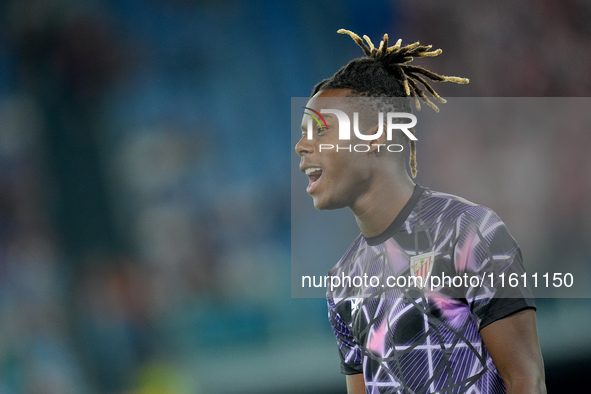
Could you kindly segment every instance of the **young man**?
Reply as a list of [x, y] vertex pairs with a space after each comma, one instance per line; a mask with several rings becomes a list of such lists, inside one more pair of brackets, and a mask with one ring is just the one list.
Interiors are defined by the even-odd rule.
[[[388, 141], [386, 132], [379, 133], [379, 122], [362, 122], [365, 136], [376, 135], [370, 141], [349, 129], [350, 141], [340, 140], [339, 120], [334, 108], [350, 116], [359, 109], [354, 97], [376, 98], [378, 109], [385, 97], [407, 97], [436, 108], [422, 91], [421, 85], [440, 102], [444, 102], [424, 79], [467, 83], [467, 79], [441, 76], [408, 63], [415, 57], [435, 56], [442, 52], [417, 43], [403, 47], [399, 43], [389, 48], [387, 34], [377, 49], [366, 36], [367, 45], [353, 32], [338, 30], [350, 35], [365, 52], [365, 57], [355, 59], [315, 87], [302, 122], [302, 137], [295, 148], [301, 159], [300, 168], [309, 178], [308, 193], [312, 196], [315, 207], [321, 210], [347, 207], [353, 212], [361, 233], [329, 274], [340, 278], [370, 276], [379, 279], [358, 289], [350, 283], [327, 290], [329, 317], [338, 344], [349, 393], [545, 393], [543, 363], [537, 337], [534, 303], [527, 289], [503, 286], [499, 277], [524, 274], [519, 247], [497, 215], [489, 209], [452, 195], [436, 192], [415, 184], [407, 172], [403, 153], [389, 151], [383, 147], [408, 136], [399, 132], [396, 141]], [[422, 277], [426, 284], [392, 284], [387, 278]], [[410, 140], [410, 165], [412, 176], [416, 176], [416, 160], [414, 140]], [[314, 115], [318, 121], [315, 133], [308, 133], [309, 119]], [[447, 286], [427, 280], [450, 278]], [[463, 285], [453, 287], [451, 279], [463, 278]], [[363, 145], [362, 149], [345, 148], [357, 145]], [[394, 110], [403, 113], [404, 104]]]

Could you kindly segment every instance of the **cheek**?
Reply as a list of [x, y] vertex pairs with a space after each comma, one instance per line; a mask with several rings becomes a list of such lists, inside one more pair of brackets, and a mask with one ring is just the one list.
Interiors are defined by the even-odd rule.
[[338, 184], [343, 187], [350, 188], [353, 184], [353, 186], [363, 179], [364, 175], [363, 167], [363, 163], [360, 159], [360, 153], [351, 153], [345, 152], [340, 155], [339, 159], [334, 161], [334, 170], [337, 178]]
[[363, 157], [364, 153], [356, 152], [341, 152], [339, 156], [338, 164], [340, 169], [344, 172], [346, 171], [346, 175], [350, 175], [351, 176], [356, 175], [361, 172], [364, 167]]

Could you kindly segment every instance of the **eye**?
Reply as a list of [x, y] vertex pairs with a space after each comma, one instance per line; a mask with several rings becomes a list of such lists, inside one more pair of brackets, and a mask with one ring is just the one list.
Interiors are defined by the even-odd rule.
[[326, 126], [317, 126], [317, 134], [319, 134], [319, 135], [327, 131], [327, 130]]

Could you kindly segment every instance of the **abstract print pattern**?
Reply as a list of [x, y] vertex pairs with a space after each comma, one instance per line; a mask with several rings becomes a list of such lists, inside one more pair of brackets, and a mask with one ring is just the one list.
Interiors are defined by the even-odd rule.
[[[371, 238], [358, 237], [329, 275], [347, 276], [364, 275], [380, 277], [380, 285], [363, 287], [345, 286], [327, 291], [330, 321], [339, 346], [342, 363], [342, 372], [346, 374], [364, 373], [367, 393], [505, 393], [504, 386], [480, 336], [479, 329], [516, 311], [534, 306], [529, 289], [507, 289], [500, 286], [496, 275], [524, 272], [519, 248], [501, 220], [490, 209], [473, 204], [458, 197], [418, 187], [408, 204], [407, 217], [399, 217], [383, 236]], [[481, 285], [452, 288], [444, 286], [420, 288], [383, 286], [388, 276], [411, 275], [410, 261], [412, 257], [431, 252], [435, 255], [431, 275], [452, 277], [467, 274], [471, 277], [486, 278]]]

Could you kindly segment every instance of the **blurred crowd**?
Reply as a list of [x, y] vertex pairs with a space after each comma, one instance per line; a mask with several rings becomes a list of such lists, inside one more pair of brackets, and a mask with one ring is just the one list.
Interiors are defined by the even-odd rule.
[[[248, 343], [254, 348], [288, 336], [300, 338], [319, 331], [331, 342], [323, 301], [290, 302], [290, 160], [297, 160], [289, 143], [289, 97], [308, 95], [314, 83], [330, 75], [349, 58], [360, 55], [356, 46], [334, 33], [343, 24], [360, 33], [376, 35], [386, 31], [446, 48], [436, 67], [442, 73], [473, 78], [466, 90], [446, 85], [441, 94], [476, 96], [586, 96], [591, 92], [590, 5], [583, 1], [500, 1], [493, 9], [471, 2], [375, 1], [365, 5], [325, 0], [318, 2], [140, 0], [0, 0], [0, 393], [199, 393], [201, 375], [189, 367], [207, 362], [210, 354]], [[538, 197], [520, 196], [533, 215], [546, 215], [536, 234], [524, 235], [531, 251], [540, 246], [540, 258], [566, 255], [588, 265], [589, 254], [591, 183], [587, 180], [591, 164], [584, 148], [591, 143], [591, 135], [576, 123], [575, 113], [538, 157], [521, 150], [531, 132], [498, 148], [524, 160], [501, 168], [479, 168], [479, 176], [504, 184], [530, 182]], [[490, 151], [495, 138], [463, 141], [464, 164]], [[461, 179], [448, 172], [448, 178], [424, 178], [434, 189], [462, 194]], [[435, 151], [422, 155], [419, 146], [419, 168], [433, 168], [440, 158]], [[521, 179], [529, 167], [541, 165], [545, 171], [533, 171], [545, 179]], [[443, 136], [444, 129], [435, 142], [452, 150], [455, 140]], [[511, 212], [511, 203], [492, 198], [489, 205]], [[334, 22], [315, 12], [319, 6], [331, 7]], [[513, 165], [526, 169], [506, 180]]]

